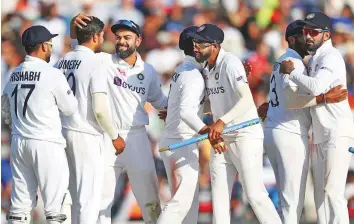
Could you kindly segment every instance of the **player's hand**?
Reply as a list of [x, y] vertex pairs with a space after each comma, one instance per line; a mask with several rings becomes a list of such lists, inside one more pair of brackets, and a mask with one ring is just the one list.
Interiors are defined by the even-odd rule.
[[159, 111], [158, 115], [161, 120], [165, 121], [167, 116], [167, 110], [163, 110], [165, 111]]
[[210, 143], [212, 147], [213, 148], [215, 153], [219, 153], [220, 154], [226, 151], [227, 149], [226, 145], [224, 143], [224, 139], [222, 138], [221, 138], [214, 140], [210, 141]]
[[220, 138], [225, 126], [225, 123], [221, 120], [219, 119], [211, 126], [210, 131], [208, 137], [210, 142]]
[[279, 72], [282, 74], [289, 74], [295, 69], [294, 67], [294, 63], [291, 61], [290, 60], [286, 61], [285, 60], [281, 63]]
[[118, 136], [118, 138], [114, 140], [112, 140], [113, 145], [116, 151], [115, 155], [117, 155], [121, 154], [124, 151], [125, 145], [126, 147], [124, 139], [122, 137]]
[[80, 13], [74, 17], [71, 21], [71, 25], [72, 25], [81, 29], [84, 28], [82, 27], [87, 25], [87, 23], [83, 20], [87, 20], [91, 21], [91, 17], [89, 15], [82, 13]]
[[327, 103], [336, 103], [342, 101], [346, 99], [348, 95], [348, 93], [347, 89], [340, 89], [344, 86], [340, 85], [330, 89], [325, 95], [326, 104]]
[[253, 67], [252, 69], [252, 65], [248, 62], [244, 61], [243, 63], [242, 61], [246, 74], [247, 77], [251, 75]]
[[262, 120], [263, 122], [266, 118], [269, 105], [269, 103], [264, 103], [260, 106], [259, 106], [257, 110], [258, 114], [258, 115]]

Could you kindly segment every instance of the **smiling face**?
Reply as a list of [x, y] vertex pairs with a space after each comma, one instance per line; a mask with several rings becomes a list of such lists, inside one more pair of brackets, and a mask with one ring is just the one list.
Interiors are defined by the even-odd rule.
[[212, 43], [200, 42], [193, 41], [193, 50], [195, 58], [198, 63], [202, 63], [209, 59], [212, 53], [212, 49], [213, 45]]
[[123, 29], [118, 29], [115, 33], [116, 41], [115, 46], [117, 55], [122, 59], [124, 59], [128, 57], [135, 52], [138, 47], [140, 46], [141, 42], [141, 37], [138, 37], [137, 34], [127, 29], [121, 28]]

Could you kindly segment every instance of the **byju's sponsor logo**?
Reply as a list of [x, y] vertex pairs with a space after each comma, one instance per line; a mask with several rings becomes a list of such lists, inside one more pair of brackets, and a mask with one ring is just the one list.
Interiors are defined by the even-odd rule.
[[221, 94], [223, 94], [225, 91], [224, 87], [222, 86], [219, 87], [207, 88], [206, 87], [207, 93], [208, 95]]
[[130, 84], [124, 81], [120, 78], [119, 77], [115, 77], [114, 80], [114, 84], [120, 87], [122, 87], [130, 90], [131, 91], [136, 92], [136, 93], [144, 95], [145, 93], [145, 88], [143, 87], [137, 87]]

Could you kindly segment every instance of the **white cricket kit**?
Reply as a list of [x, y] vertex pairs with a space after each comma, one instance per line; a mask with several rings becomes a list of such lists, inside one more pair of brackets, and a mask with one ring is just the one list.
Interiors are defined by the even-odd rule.
[[[230, 203], [232, 187], [235, 180], [236, 173], [238, 170], [243, 188], [252, 207], [260, 223], [282, 223], [270, 199], [263, 183], [262, 172], [263, 174], [262, 165], [263, 150], [262, 146], [263, 138], [263, 132], [260, 124], [242, 129], [237, 132], [223, 135], [228, 150], [222, 154], [217, 154], [211, 151], [211, 162], [210, 167], [211, 171], [214, 221], [214, 223], [219, 224], [230, 223]], [[206, 85], [211, 105], [211, 110], [215, 121], [231, 110], [237, 103], [240, 99], [236, 92], [242, 85], [248, 85], [247, 79], [243, 65], [237, 57], [221, 49], [214, 68], [209, 71], [206, 67], [204, 70], [206, 77]], [[230, 125], [258, 117], [255, 104], [244, 115], [239, 115], [237, 120], [230, 121]]]
[[[205, 92], [205, 84], [202, 74], [200, 73], [201, 67], [192, 56], [185, 56], [184, 62], [176, 68], [174, 75], [172, 77], [168, 99], [168, 107], [165, 127], [160, 142], [159, 147], [166, 147], [171, 144], [177, 143], [197, 135], [200, 130], [205, 126], [201, 119], [203, 115], [203, 107]], [[173, 151], [162, 152], [161, 154], [167, 174], [170, 188], [173, 198], [167, 203], [160, 216], [158, 222], [160, 224], [168, 223], [173, 224], [178, 224], [182, 223], [187, 224], [195, 224], [198, 220], [198, 211], [199, 205], [198, 201], [199, 184], [198, 186], [199, 168], [199, 153], [197, 144], [193, 144]]]
[[279, 70], [281, 62], [289, 59], [296, 62], [294, 66], [299, 66], [302, 70], [306, 71], [305, 66], [300, 55], [292, 49], [288, 48], [286, 52], [277, 60], [274, 66], [270, 81], [270, 97], [264, 133], [265, 133], [264, 148], [269, 158], [273, 168], [277, 182], [277, 186], [279, 193], [281, 210], [283, 217], [283, 223], [288, 224], [299, 223], [301, 217], [305, 194], [305, 190], [309, 163], [308, 156], [308, 134], [311, 124], [310, 108], [296, 109], [287, 109], [285, 106], [285, 99], [283, 91], [287, 86], [298, 86], [287, 78], [279, 74]]
[[[351, 157], [351, 153], [348, 152], [348, 148], [354, 144], [354, 127], [352, 114], [349, 106], [348, 99], [337, 103], [316, 105], [310, 108], [312, 118], [313, 132], [313, 142], [315, 150], [311, 151], [311, 157], [314, 180], [315, 194], [315, 202], [319, 219], [319, 223], [349, 223], [347, 204], [344, 194], [347, 173]], [[309, 62], [309, 77], [303, 75], [301, 70], [297, 68], [287, 76], [301, 88], [315, 96], [326, 93], [329, 89], [339, 85], [347, 86], [345, 62], [339, 51], [332, 46], [331, 40], [328, 40], [318, 49]]]
[[102, 61], [92, 50], [79, 44], [73, 51], [68, 53], [56, 63], [55, 67], [59, 68], [64, 74], [78, 102], [79, 106], [77, 112], [73, 116], [67, 117], [62, 117], [63, 127], [63, 133], [67, 141], [66, 153], [67, 153], [70, 171], [70, 178], [69, 189], [73, 200], [72, 213], [72, 223], [94, 224], [97, 222], [100, 208], [99, 204], [100, 200], [103, 174], [103, 153], [104, 147], [103, 132], [95, 117], [92, 107], [92, 94], [102, 92], [107, 94], [107, 80], [101, 77], [101, 73]]
[[68, 187], [69, 177], [69, 173], [65, 151], [65, 140], [61, 133], [61, 124], [59, 112], [64, 115], [68, 116], [74, 113], [77, 109], [77, 102], [65, 78], [59, 70], [50, 66], [48, 63], [36, 57], [26, 56], [25, 62], [15, 69], [12, 74], [8, 83], [5, 88], [4, 93], [8, 95], [10, 102], [12, 125], [11, 161], [13, 176], [13, 182], [11, 195], [10, 220], [12, 219], [11, 223], [24, 223], [19, 220], [29, 220], [30, 212], [36, 205], [36, 195], [38, 186], [43, 197], [45, 213], [48, 223], [58, 223], [53, 216], [57, 217], [61, 215], [62, 203]]
[[124, 170], [127, 172], [134, 194], [142, 211], [145, 223], [156, 223], [161, 210], [158, 194], [157, 178], [153, 158], [149, 141], [145, 127], [149, 122], [147, 113], [144, 109], [145, 102], [150, 102], [157, 109], [164, 110], [167, 105], [167, 98], [162, 92], [156, 72], [152, 66], [144, 62], [138, 53], [135, 65], [131, 66], [114, 54], [99, 53], [104, 63], [105, 70], [101, 75], [106, 77], [108, 81], [108, 92], [114, 124], [119, 129], [119, 135], [125, 140], [126, 146], [123, 152], [117, 156], [114, 155], [115, 151], [110, 138], [106, 138], [107, 154], [105, 158], [106, 167], [104, 184], [105, 186], [101, 207], [100, 218], [100, 223], [111, 223], [111, 209], [114, 197], [114, 192], [115, 186], [120, 174]]

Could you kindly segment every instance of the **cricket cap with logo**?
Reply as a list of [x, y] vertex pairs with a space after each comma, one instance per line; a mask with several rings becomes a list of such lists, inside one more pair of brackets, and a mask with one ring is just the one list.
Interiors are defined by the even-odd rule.
[[322, 28], [320, 29], [331, 31], [332, 27], [332, 23], [331, 18], [327, 16], [327, 15], [321, 12], [311, 12], [305, 16], [305, 18], [302, 22], [306, 25], [312, 26], [318, 28]]
[[203, 24], [194, 32], [189, 32], [189, 34], [195, 41], [204, 42], [221, 44], [224, 40], [224, 32], [217, 26], [213, 24]]
[[129, 30], [133, 32], [139, 36], [140, 38], [141, 34], [141, 30], [140, 27], [136, 23], [131, 20], [117, 20], [114, 25], [111, 26], [111, 30], [114, 34], [117, 30], [124, 28]]
[[32, 26], [25, 30], [23, 34], [22, 35], [22, 44], [24, 47], [29, 46], [35, 46], [35, 45], [43, 43], [59, 35], [57, 34], [51, 34], [49, 30], [43, 26], [37, 25], [39, 26]]

